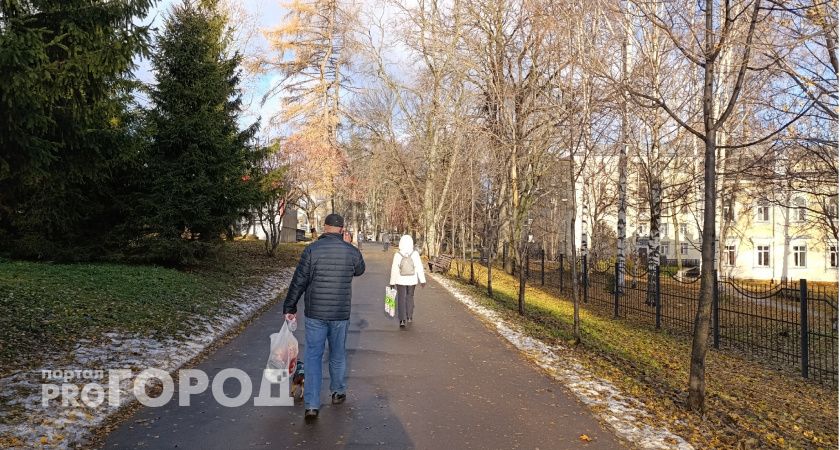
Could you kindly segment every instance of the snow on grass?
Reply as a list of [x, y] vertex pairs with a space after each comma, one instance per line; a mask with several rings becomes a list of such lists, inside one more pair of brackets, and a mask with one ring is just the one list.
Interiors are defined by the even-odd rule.
[[[0, 411], [0, 448], [30, 448], [34, 447], [61, 448], [75, 447], [85, 443], [93, 429], [103, 424], [108, 417], [135, 401], [131, 391], [134, 376], [144, 369], [157, 368], [171, 373], [198, 355], [211, 344], [249, 318], [288, 288], [294, 269], [287, 268], [267, 277], [258, 285], [243, 289], [235, 296], [226, 300], [213, 317], [197, 316], [190, 319], [190, 332], [179, 338], [159, 338], [126, 333], [107, 333], [95, 342], [81, 339], [74, 350], [69, 353], [46, 356], [37, 370], [17, 372], [0, 379], [0, 402], [6, 406]], [[42, 407], [41, 398], [42, 383], [63, 384], [57, 380], [44, 381], [41, 370], [103, 370], [106, 378], [99, 380], [73, 380], [81, 388], [85, 383], [96, 382], [107, 386], [107, 371], [111, 369], [131, 369], [132, 377], [120, 383], [120, 406], [112, 406], [106, 401], [96, 408], [90, 408], [80, 404], [76, 406], [62, 406], [59, 399], [52, 400], [47, 407]]]
[[506, 320], [493, 310], [483, 306], [470, 294], [445, 277], [434, 275], [432, 276], [457, 299], [495, 328], [498, 333], [533, 360], [556, 380], [562, 383], [606, 423], [613, 428], [616, 434], [639, 448], [652, 449], [676, 449], [685, 450], [693, 448], [686, 440], [664, 428], [654, 428], [644, 423], [641, 418], [651, 416], [640, 401], [623, 393], [611, 383], [595, 376], [586, 369], [580, 362], [569, 356], [562, 346], [552, 346], [526, 335], [519, 326]]

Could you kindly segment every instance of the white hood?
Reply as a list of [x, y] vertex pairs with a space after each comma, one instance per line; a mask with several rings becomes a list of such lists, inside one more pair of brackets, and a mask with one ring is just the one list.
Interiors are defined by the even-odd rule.
[[403, 235], [400, 239], [398, 248], [400, 253], [405, 256], [409, 256], [414, 250], [414, 245], [412, 237], [409, 235]]
[[[411, 235], [403, 235], [400, 239], [398, 247], [398, 252], [393, 254], [390, 281], [390, 285], [415, 285], [419, 283], [426, 283], [423, 262], [418, 252], [414, 250], [414, 243]], [[403, 261], [403, 257], [410, 257], [416, 271], [413, 275], [406, 275], [404, 276], [400, 274], [400, 265]]]

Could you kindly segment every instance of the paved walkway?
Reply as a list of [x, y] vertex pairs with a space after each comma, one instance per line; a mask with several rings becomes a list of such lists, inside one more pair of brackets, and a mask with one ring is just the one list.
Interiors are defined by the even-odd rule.
[[[396, 320], [386, 318], [382, 310], [382, 299], [392, 250], [384, 254], [380, 245], [368, 244], [363, 247], [368, 272], [354, 281], [352, 314], [348, 342], [348, 400], [344, 405], [329, 406], [328, 373], [325, 366], [321, 413], [317, 423], [309, 425], [303, 423], [303, 407], [254, 407], [252, 401], [234, 409], [221, 406], [212, 399], [209, 391], [192, 397], [192, 407], [178, 407], [176, 394], [166, 407], [141, 409], [108, 437], [103, 448], [175, 448], [230, 449], [261, 448], [358, 448], [369, 447], [430, 449], [443, 446], [448, 449], [527, 448], [555, 449], [578, 448], [603, 449], [623, 446], [593, 418], [589, 411], [559, 384], [547, 377], [468, 312], [466, 308], [433, 281], [424, 289], [417, 288], [415, 322], [406, 330], [399, 330]], [[268, 336], [282, 324], [280, 305], [266, 312], [237, 337], [196, 367], [205, 370], [212, 379], [219, 370], [230, 367], [243, 369], [252, 377], [255, 396], [268, 351]], [[238, 381], [231, 380], [224, 385], [232, 397], [239, 392]], [[586, 433], [593, 440], [585, 444], [578, 437]], [[301, 326], [295, 334], [302, 343], [304, 334]]]

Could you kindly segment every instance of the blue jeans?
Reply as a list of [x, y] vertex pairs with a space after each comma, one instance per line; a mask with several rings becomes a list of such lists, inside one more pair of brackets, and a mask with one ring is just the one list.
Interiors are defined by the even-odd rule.
[[346, 391], [346, 353], [345, 348], [348, 320], [328, 321], [306, 317], [305, 322], [305, 328], [306, 352], [304, 358], [305, 381], [304, 402], [306, 409], [320, 409], [320, 394], [322, 379], [322, 360], [326, 343], [329, 342], [329, 358], [330, 390], [344, 395]]

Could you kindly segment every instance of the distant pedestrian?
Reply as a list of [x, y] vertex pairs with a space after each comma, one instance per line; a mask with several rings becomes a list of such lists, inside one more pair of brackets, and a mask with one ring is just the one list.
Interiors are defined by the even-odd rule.
[[362, 275], [365, 271], [365, 263], [359, 250], [344, 240], [344, 218], [337, 214], [330, 214], [325, 219], [324, 232], [317, 240], [304, 249], [285, 298], [283, 309], [287, 319], [293, 320], [297, 311], [297, 306], [300, 296], [304, 295], [306, 352], [304, 356], [306, 376], [306, 387], [304, 391], [305, 421], [312, 422], [319, 416], [322, 373], [322, 360], [326, 345], [329, 341], [329, 364], [331, 399], [333, 404], [343, 403], [346, 398], [346, 358], [345, 345], [351, 306], [351, 286], [353, 277]]
[[400, 238], [398, 250], [393, 257], [390, 276], [390, 285], [396, 287], [397, 293], [397, 311], [400, 327], [404, 328], [407, 322], [413, 322], [414, 302], [414, 294], [417, 283], [425, 288], [426, 280], [423, 265], [419, 254], [414, 248], [413, 238], [409, 235], [404, 235]]

